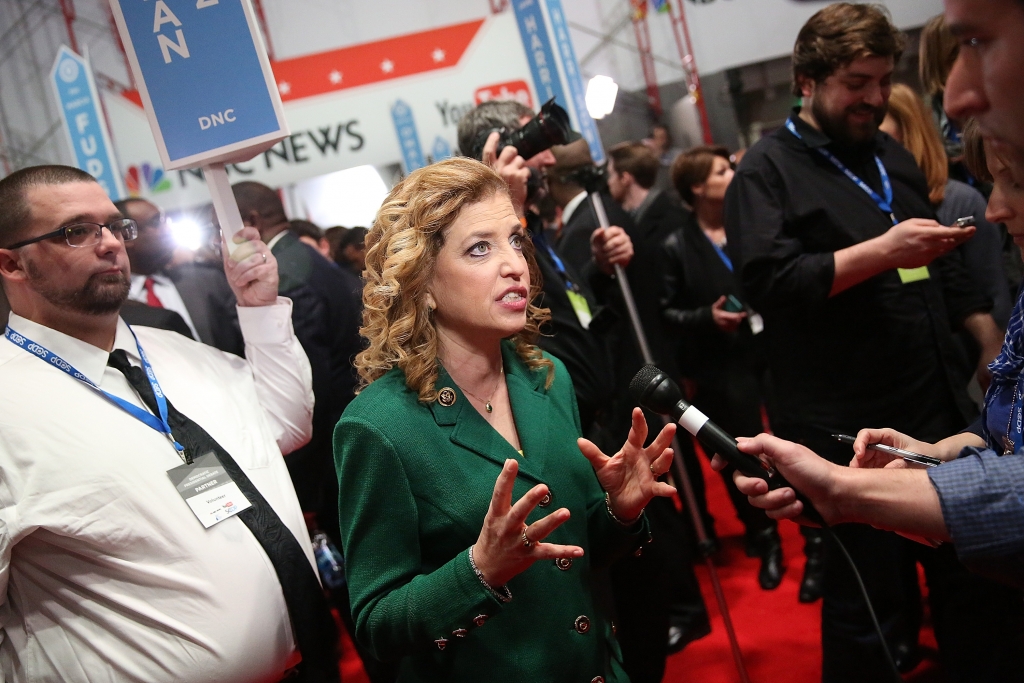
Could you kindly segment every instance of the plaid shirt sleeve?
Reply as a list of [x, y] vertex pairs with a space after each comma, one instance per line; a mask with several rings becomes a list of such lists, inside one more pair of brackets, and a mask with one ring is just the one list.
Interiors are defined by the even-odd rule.
[[998, 456], [994, 451], [969, 448], [956, 460], [928, 470], [929, 477], [939, 496], [943, 517], [959, 557], [968, 566], [977, 565], [987, 573], [1010, 574], [1011, 581], [1019, 585], [1024, 581], [1024, 454]]

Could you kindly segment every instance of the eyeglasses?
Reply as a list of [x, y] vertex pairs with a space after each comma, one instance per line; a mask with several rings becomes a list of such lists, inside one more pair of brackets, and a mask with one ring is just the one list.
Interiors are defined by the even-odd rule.
[[138, 224], [133, 219], [121, 218], [104, 224], [85, 222], [68, 225], [51, 232], [11, 245], [6, 249], [17, 249], [38, 242], [57, 237], [63, 237], [69, 246], [78, 248], [93, 246], [101, 242], [103, 228], [107, 228], [113, 236], [123, 242], [131, 241], [138, 236]]

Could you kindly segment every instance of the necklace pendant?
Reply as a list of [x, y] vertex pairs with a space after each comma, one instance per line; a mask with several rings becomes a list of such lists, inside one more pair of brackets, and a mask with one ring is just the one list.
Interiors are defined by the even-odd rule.
[[1009, 437], [1003, 436], [1003, 442], [1004, 450], [1003, 455], [1008, 455], [1014, 453], [1014, 446], [1012, 442]]
[[485, 408], [487, 412], [488, 413], [492, 413], [493, 409], [491, 404], [489, 401], [485, 403]]

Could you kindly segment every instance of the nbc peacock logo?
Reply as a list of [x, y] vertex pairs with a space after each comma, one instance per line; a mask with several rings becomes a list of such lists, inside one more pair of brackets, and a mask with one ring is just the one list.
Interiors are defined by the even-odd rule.
[[130, 166], [124, 178], [127, 191], [131, 197], [140, 197], [144, 191], [155, 194], [169, 190], [173, 187], [169, 179], [161, 168], [152, 166], [148, 163], [144, 163], [139, 166]]

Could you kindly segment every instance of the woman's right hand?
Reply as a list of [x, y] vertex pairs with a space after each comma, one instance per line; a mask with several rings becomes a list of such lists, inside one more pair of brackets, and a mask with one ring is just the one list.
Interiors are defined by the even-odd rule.
[[723, 309], [728, 297], [724, 295], [719, 297], [717, 301], [712, 304], [711, 309], [714, 323], [721, 331], [729, 333], [734, 332], [740, 324], [747, 316], [747, 312], [731, 312]]
[[909, 462], [896, 455], [869, 448], [869, 444], [883, 444], [920, 454], [935, 457], [940, 457], [939, 451], [934, 444], [917, 440], [890, 428], [881, 429], [863, 429], [859, 431], [853, 446], [855, 455], [851, 462], [849, 467], [862, 468], [921, 468], [925, 466]]
[[[518, 470], [518, 462], [508, 459], [496, 481], [491, 501], [479, 536], [473, 548], [473, 559], [486, 582], [493, 587], [501, 586], [539, 560], [582, 557], [584, 553], [581, 547], [550, 544], [542, 542], [552, 531], [569, 519], [569, 509], [561, 508], [527, 526], [525, 519], [548, 493], [548, 486], [541, 484], [536, 485], [513, 505], [512, 500], [513, 489]], [[531, 546], [526, 546], [523, 541], [524, 526]]]

